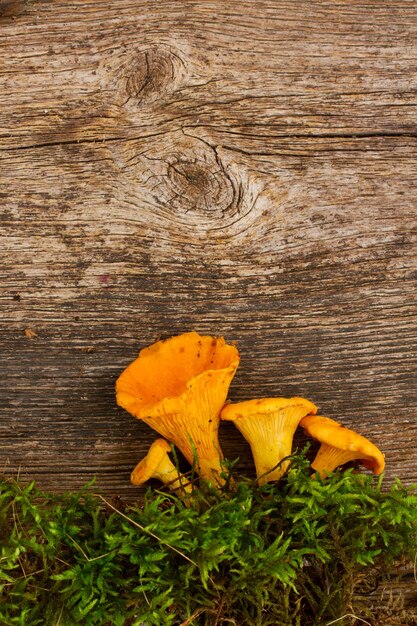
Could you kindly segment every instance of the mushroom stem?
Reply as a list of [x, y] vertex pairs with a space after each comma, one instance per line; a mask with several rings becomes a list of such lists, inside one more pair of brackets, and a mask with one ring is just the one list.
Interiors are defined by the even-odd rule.
[[[274, 423], [272, 427], [273, 434], [272, 438], [266, 434], [262, 439], [259, 436], [256, 446], [251, 446], [251, 450], [253, 455], [259, 486], [271, 481], [278, 480], [284, 475], [288, 468], [290, 463], [288, 460], [284, 461], [282, 460], [291, 455], [292, 449], [293, 436], [297, 426], [297, 422], [290, 427], [284, 428], [284, 418], [278, 415], [274, 417]], [[245, 437], [249, 440], [246, 433]], [[241, 429], [242, 434], [244, 429]]]
[[293, 437], [295, 431], [301, 419], [306, 415], [317, 411], [315, 405], [309, 401], [302, 398], [268, 398], [251, 400], [235, 404], [229, 404], [224, 407], [221, 413], [221, 419], [232, 421], [250, 444], [254, 460], [259, 486], [274, 480], [279, 480], [289, 467], [289, 461], [280, 462], [291, 454]]
[[187, 385], [187, 392], [183, 397], [163, 400], [163, 413], [155, 417], [144, 417], [143, 420], [175, 444], [181, 451], [189, 462], [194, 465], [198, 474], [204, 479], [211, 482], [214, 486], [225, 484], [222, 475], [223, 454], [219, 442], [218, 433], [220, 418], [220, 412], [225, 400], [225, 391], [228, 387], [234, 371], [229, 368], [221, 372], [206, 372], [195, 378]]
[[328, 474], [334, 471], [338, 467], [355, 459], [355, 458], [350, 451], [341, 450], [333, 446], [322, 444], [311, 466], [323, 479]]

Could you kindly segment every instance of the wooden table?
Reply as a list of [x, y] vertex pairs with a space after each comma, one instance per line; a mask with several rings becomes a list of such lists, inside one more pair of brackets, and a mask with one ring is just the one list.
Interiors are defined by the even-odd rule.
[[[115, 405], [114, 381], [139, 350], [159, 338], [193, 329], [237, 341], [242, 361], [229, 393], [234, 400], [273, 395], [302, 395], [314, 401], [323, 413], [371, 438], [386, 454], [388, 480], [398, 475], [407, 485], [417, 481], [416, 312], [416, 246], [417, 112], [417, 6], [414, 0], [313, 2], [307, 0], [85, 1], [0, 0], [0, 128], [1, 398], [0, 437], [2, 470], [37, 480], [39, 487], [57, 491], [78, 488], [95, 475], [103, 493], [135, 499], [142, 491], [129, 485], [129, 473], [155, 437], [152, 430]], [[221, 425], [221, 441], [227, 457], [241, 457], [237, 468], [251, 472], [249, 448], [233, 425]]]

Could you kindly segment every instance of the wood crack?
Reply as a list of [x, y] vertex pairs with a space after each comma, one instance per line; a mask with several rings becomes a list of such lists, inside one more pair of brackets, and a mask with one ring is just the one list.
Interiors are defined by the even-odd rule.
[[[377, 131], [375, 132], [363, 131], [365, 132], [337, 133], [268, 133], [268, 139], [281, 139], [285, 140], [300, 139], [304, 140], [315, 139], [333, 139], [340, 140], [363, 139], [404, 138], [417, 139], [417, 132], [381, 132]], [[0, 147], [0, 152], [4, 152], [37, 149], [70, 145], [81, 145], [88, 144], [97, 145], [115, 142], [127, 142], [148, 139], [154, 137], [168, 134], [173, 131], [166, 130], [162, 132], [148, 135], [124, 136], [116, 136], [82, 139], [64, 140], [36, 143], [18, 146], [10, 146]], [[221, 145], [223, 147], [250, 156], [270, 156], [275, 152], [267, 152], [263, 153], [254, 151], [248, 151], [240, 148]], [[181, 130], [186, 135], [203, 141], [204, 140], [196, 135], [188, 135], [183, 131], [186, 129], [203, 129], [208, 127], [205, 125], [187, 125], [174, 130]], [[259, 134], [255, 135], [229, 131], [225, 130], [226, 133], [238, 136], [262, 138]], [[207, 145], [214, 149], [215, 145], [205, 141]], [[268, 129], [267, 124], [256, 127]], [[256, 126], [247, 124], [247, 126]]]

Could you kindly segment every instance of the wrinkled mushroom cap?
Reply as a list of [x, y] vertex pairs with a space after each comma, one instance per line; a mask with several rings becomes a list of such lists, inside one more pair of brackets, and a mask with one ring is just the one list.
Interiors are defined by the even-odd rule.
[[[351, 460], [356, 460], [377, 475], [383, 472], [385, 465], [384, 456], [378, 448], [366, 438], [352, 430], [345, 427], [334, 420], [326, 417], [314, 415], [308, 415], [301, 420], [300, 425], [305, 431], [309, 435], [323, 445], [339, 450], [347, 454], [343, 458], [343, 464]], [[314, 461], [312, 467], [314, 468]]]
[[221, 411], [221, 419], [232, 421], [241, 432], [250, 445], [254, 460], [259, 484], [279, 479], [285, 472], [289, 465], [288, 461], [281, 462], [291, 454], [294, 433], [301, 419], [309, 413], [317, 413], [317, 407], [310, 401], [300, 397], [284, 398], [268, 398], [254, 399], [233, 404], [226, 404]]
[[250, 418], [256, 415], [267, 415], [281, 411], [285, 411], [287, 417], [291, 418], [295, 412], [298, 418], [298, 411], [300, 407], [309, 414], [317, 411], [317, 407], [313, 403], [306, 399], [299, 397], [284, 398], [282, 397], [271, 397], [267, 398], [253, 399], [236, 403], [230, 403], [225, 405], [221, 412], [221, 419], [238, 422], [246, 418]]
[[147, 455], [137, 465], [134, 469], [131, 475], [131, 483], [134, 485], [141, 485], [152, 478], [158, 479], [168, 486], [170, 490], [175, 491], [180, 495], [184, 495], [192, 492], [192, 487], [188, 480], [181, 474], [172, 462], [168, 455], [171, 450], [170, 444], [165, 440], [161, 438], [153, 442], [148, 451]]
[[142, 350], [137, 358], [121, 374], [116, 383], [116, 402], [136, 417], [143, 420], [168, 440], [173, 442], [183, 453], [191, 464], [197, 455], [197, 469], [203, 477], [211, 478], [212, 472], [220, 473], [222, 455], [218, 439], [219, 414], [227, 396], [229, 386], [239, 363], [239, 355], [236, 346], [226, 344], [225, 339], [208, 336], [201, 336], [195, 332], [189, 332], [169, 339], [160, 341]]
[[[195, 332], [189, 332], [166, 340], [162, 340], [141, 350], [138, 357], [122, 373], [116, 383], [116, 397], [118, 404], [138, 418], [155, 417], [177, 411], [188, 391], [194, 387], [200, 377], [205, 379], [205, 384], [210, 385], [210, 378], [223, 379], [228, 386], [240, 361], [236, 346], [226, 344], [225, 339], [208, 336], [201, 336]], [[219, 390], [222, 396], [225, 390]]]

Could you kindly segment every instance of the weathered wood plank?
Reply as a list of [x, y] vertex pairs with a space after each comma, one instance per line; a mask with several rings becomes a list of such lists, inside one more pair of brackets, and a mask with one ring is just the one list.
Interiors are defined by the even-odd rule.
[[[324, 412], [371, 436], [386, 451], [389, 475], [398, 474], [411, 483], [416, 477], [415, 441], [416, 429], [410, 408], [415, 401], [410, 361], [415, 330], [415, 262], [412, 233], [413, 201], [404, 164], [413, 160], [413, 148], [402, 139], [374, 139], [361, 151], [359, 140], [344, 140], [333, 151], [331, 142], [305, 141], [285, 148], [289, 155], [252, 156], [218, 149], [225, 163], [220, 186], [233, 200], [222, 208], [193, 205], [195, 189], [186, 183], [178, 204], [170, 199], [180, 178], [161, 177], [156, 193], [140, 181], [140, 156], [121, 179], [106, 146], [83, 145], [43, 148], [41, 165], [35, 148], [2, 160], [3, 188], [10, 194], [9, 213], [2, 221], [5, 237], [0, 255], [4, 276], [2, 354], [2, 378], [7, 387], [5, 417], [12, 415], [12, 432], [8, 418], [1, 422], [2, 449], [14, 469], [18, 465], [50, 487], [78, 485], [95, 472], [104, 488], [129, 494], [128, 471], [149, 445], [152, 433], [114, 406], [113, 380], [141, 347], [161, 334], [171, 334], [195, 327], [202, 331], [221, 333], [238, 341], [243, 359], [231, 394], [236, 398], [275, 394], [303, 394], [319, 403]], [[222, 427], [227, 454], [242, 456], [241, 468], [248, 462], [248, 450], [233, 429]], [[236, 185], [227, 172], [238, 172], [251, 205], [233, 209]], [[182, 152], [202, 147], [207, 171], [217, 167], [212, 151], [203, 141], [182, 145]], [[122, 142], [110, 150], [129, 163], [138, 142]], [[153, 167], [168, 167], [163, 143], [153, 149], [162, 155]], [[29, 340], [23, 333], [28, 326], [39, 335]], [[300, 149], [306, 156], [303, 171], [299, 172]], [[71, 189], [71, 198], [65, 202], [65, 189]], [[191, 157], [182, 167], [194, 167]], [[51, 181], [59, 181], [59, 188], [50, 188]]]
[[[417, 13], [414, 2], [216, 2], [91, 2], [8, 2], [0, 4], [0, 246], [1, 296], [0, 373], [3, 383], [0, 412], [1, 465], [52, 489], [72, 489], [96, 475], [104, 492], [135, 498], [141, 491], [129, 486], [129, 472], [151, 442], [154, 433], [114, 405], [114, 380], [140, 348], [158, 338], [193, 328], [237, 340], [243, 358], [230, 393], [233, 399], [280, 394], [304, 395], [319, 404], [321, 411], [372, 438], [386, 453], [388, 478], [398, 475], [408, 484], [417, 481], [416, 436], [416, 215], [415, 190], [417, 173], [416, 90]], [[228, 457], [240, 456], [239, 469], [252, 471], [248, 448], [234, 428], [222, 424], [222, 443]], [[29, 327], [38, 335], [31, 338], [24, 333]]]

